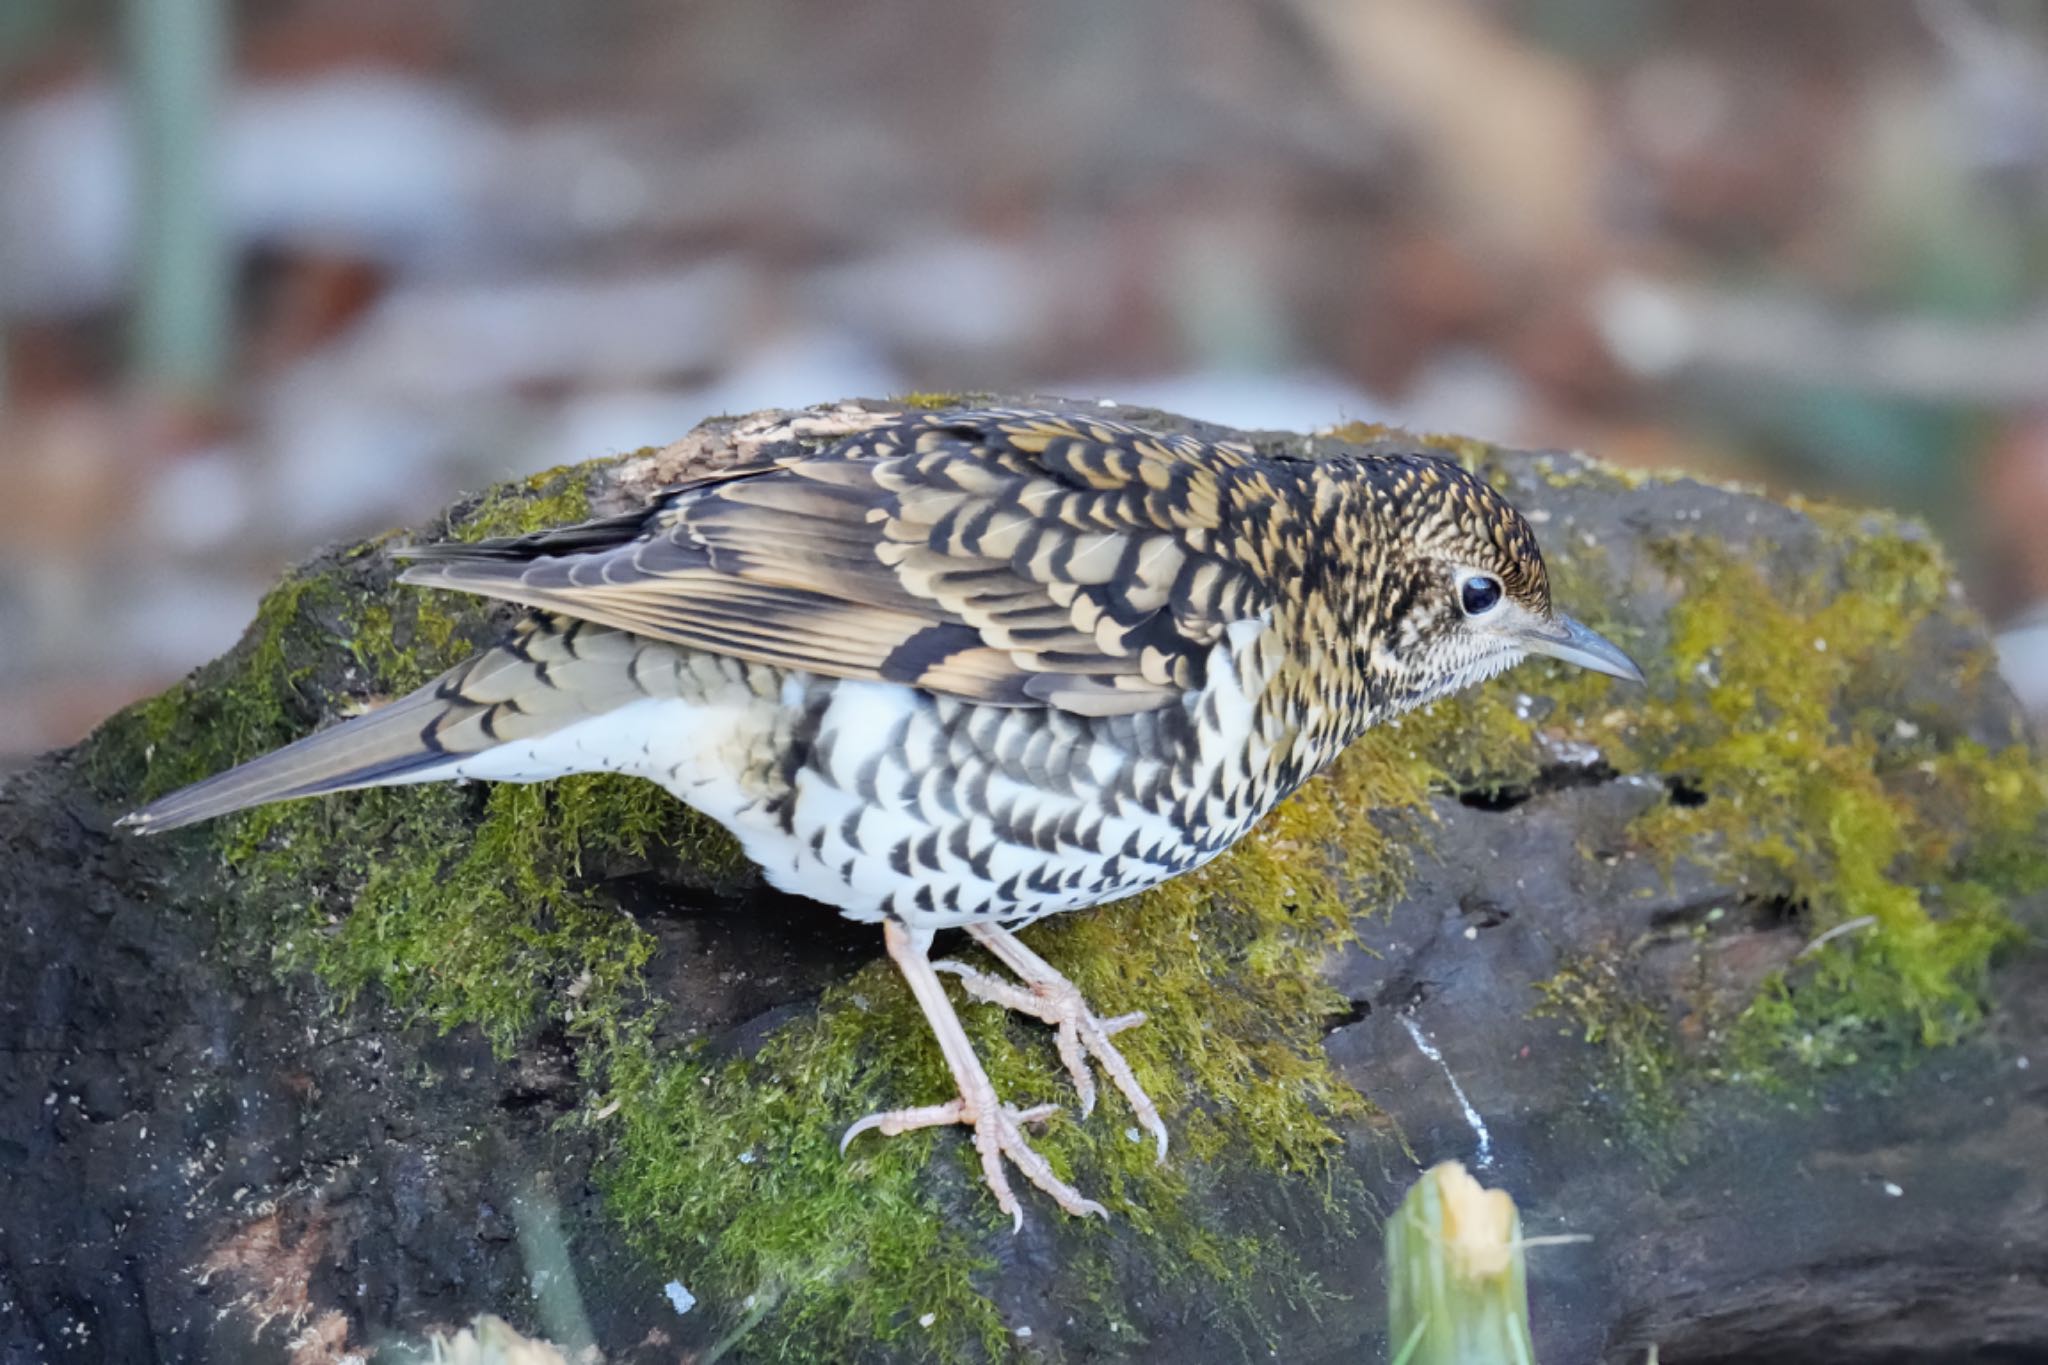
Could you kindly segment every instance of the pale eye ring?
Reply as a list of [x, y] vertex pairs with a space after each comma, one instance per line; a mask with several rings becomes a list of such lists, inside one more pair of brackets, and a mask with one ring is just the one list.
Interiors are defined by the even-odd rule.
[[1476, 573], [1464, 578], [1459, 585], [1459, 600], [1462, 611], [1469, 617], [1483, 616], [1496, 608], [1504, 598], [1504, 588], [1500, 580], [1490, 575]]

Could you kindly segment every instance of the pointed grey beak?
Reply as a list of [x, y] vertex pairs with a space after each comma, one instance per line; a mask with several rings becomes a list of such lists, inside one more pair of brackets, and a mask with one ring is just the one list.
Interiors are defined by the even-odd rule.
[[1559, 614], [1551, 622], [1518, 635], [1518, 642], [1530, 653], [1546, 655], [1593, 671], [1640, 684], [1646, 680], [1639, 667], [1619, 648], [1602, 636], [1572, 618]]

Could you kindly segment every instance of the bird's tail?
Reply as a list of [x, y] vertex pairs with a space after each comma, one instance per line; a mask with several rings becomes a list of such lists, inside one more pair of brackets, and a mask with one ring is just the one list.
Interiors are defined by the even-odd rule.
[[[505, 746], [532, 740], [649, 694], [648, 679], [675, 675], [672, 669], [642, 670], [640, 657], [649, 643], [608, 628], [539, 615], [524, 622], [511, 637], [401, 699], [163, 797], [118, 821], [138, 833], [160, 833], [261, 804], [360, 788], [437, 780], [464, 775], [465, 759]], [[556, 775], [565, 769], [531, 772], [532, 778]]]

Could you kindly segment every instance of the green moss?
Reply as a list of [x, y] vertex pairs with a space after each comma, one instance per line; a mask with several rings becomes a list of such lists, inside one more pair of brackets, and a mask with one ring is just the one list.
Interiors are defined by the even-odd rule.
[[492, 489], [450, 521], [450, 538], [467, 541], [525, 534], [584, 521], [591, 515], [590, 484], [598, 469], [613, 462], [593, 461], [579, 465], [558, 467]]
[[1602, 1108], [1621, 1117], [1633, 1139], [1655, 1143], [1680, 1115], [1679, 1077], [1685, 1065], [1666, 1015], [1630, 987], [1613, 955], [1574, 958], [1537, 987], [1537, 1016], [1568, 1019], [1582, 1041], [1604, 1048], [1609, 1058], [1595, 1085], [1613, 1092], [1614, 1103]]
[[940, 410], [962, 406], [965, 402], [965, 396], [956, 393], [914, 391], [899, 396], [894, 400], [909, 408], [923, 410]]
[[[1982, 632], [1952, 591], [1948, 566], [1927, 538], [1892, 520], [1820, 511], [1819, 565], [1800, 583], [1772, 585], [1751, 561], [1696, 537], [1673, 537], [1654, 546], [1680, 593], [1653, 651], [1650, 695], [1624, 708], [1611, 708], [1601, 683], [1564, 678], [1551, 688], [1557, 729], [1572, 740], [1597, 746], [1620, 771], [1654, 773], [1686, 786], [1696, 800], [1655, 806], [1632, 829], [1641, 850], [1669, 861], [1684, 856], [1744, 890], [1745, 900], [1789, 906], [1819, 946], [1768, 979], [1758, 997], [1698, 1022], [1708, 1042], [1693, 1069], [1700, 1075], [1782, 1080], [1811, 1069], [1953, 1042], [1980, 1019], [1989, 964], [2018, 934], [2004, 907], [2048, 882], [2041, 837], [2048, 801], [2037, 759], [2018, 738], [1998, 753], [1951, 731], [1954, 700], [1925, 699], [1926, 639], [1943, 624]], [[1615, 1026], [1652, 1021], [1628, 999], [1625, 971], [1590, 991], [1584, 973], [1569, 970], [1545, 987], [1551, 1002], [1574, 1011], [1588, 1036], [1617, 1041], [1621, 1069], [1644, 1072], [1644, 1059], [1668, 1049], [1668, 1030]], [[1989, 656], [1980, 645], [1977, 656], [1936, 666], [1966, 693], [1980, 681]]]

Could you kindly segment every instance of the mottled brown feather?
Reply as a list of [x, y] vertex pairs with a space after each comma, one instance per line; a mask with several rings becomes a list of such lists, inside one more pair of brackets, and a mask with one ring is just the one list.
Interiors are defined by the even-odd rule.
[[858, 435], [823, 453], [790, 453], [736, 465], [668, 491], [643, 515], [511, 541], [428, 547], [405, 581], [474, 592], [733, 657], [840, 677], [891, 680], [974, 701], [1111, 715], [1151, 709], [1199, 684], [1206, 655], [1229, 623], [1268, 611], [1270, 595], [1246, 567], [1206, 549], [1224, 514], [1222, 480], [1251, 463], [1249, 451], [1105, 422], [994, 412], [913, 417]]

